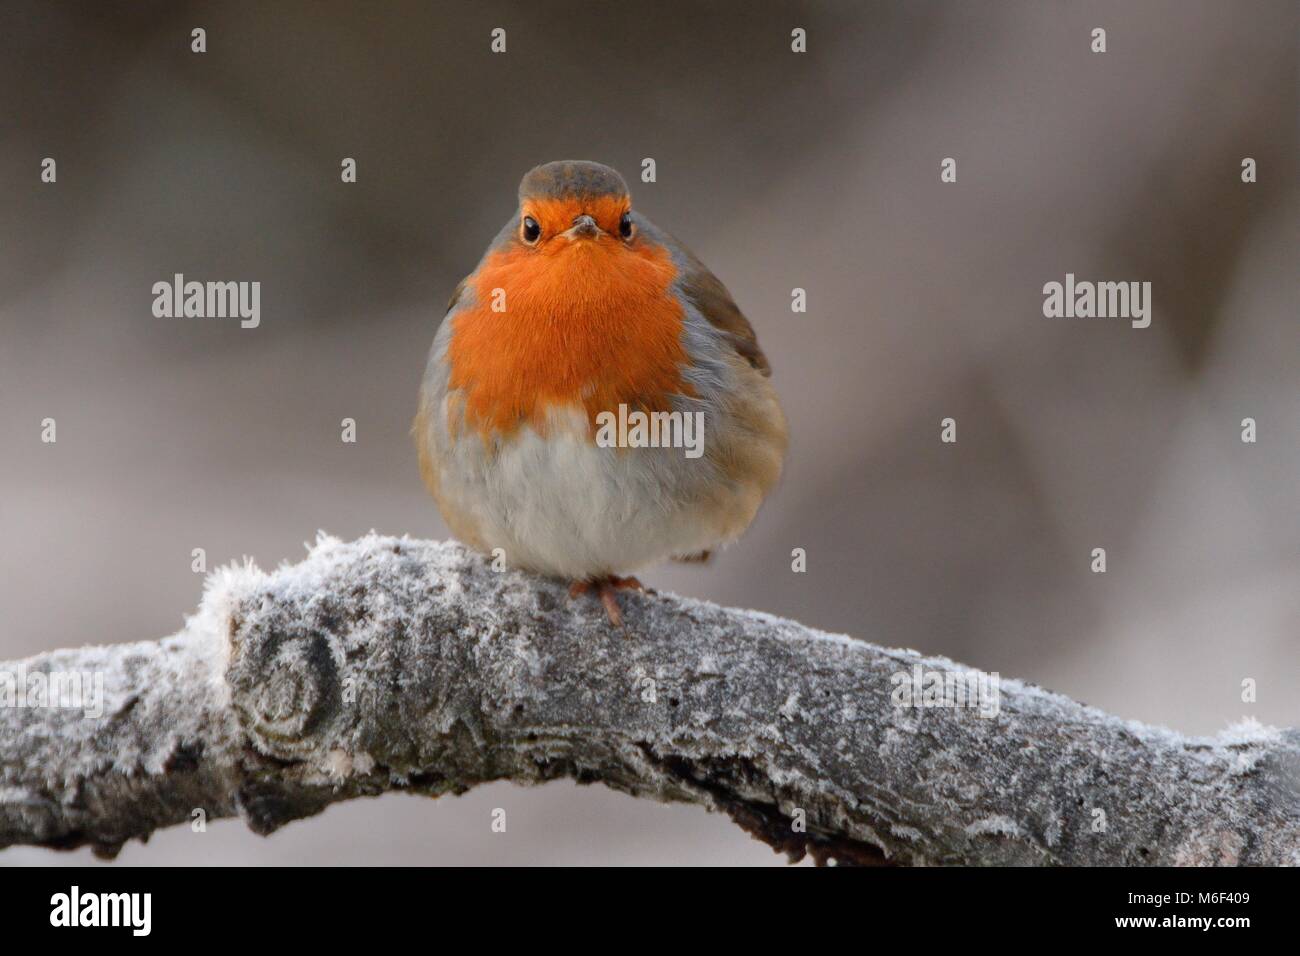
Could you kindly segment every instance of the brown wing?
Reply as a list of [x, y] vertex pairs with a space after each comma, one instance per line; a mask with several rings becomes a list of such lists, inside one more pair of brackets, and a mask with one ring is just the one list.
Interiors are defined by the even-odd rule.
[[455, 288], [447, 306], [444, 316], [452, 311], [460, 301], [466, 289], [471, 277], [467, 276], [460, 281]]
[[682, 281], [682, 289], [705, 318], [716, 328], [725, 333], [739, 354], [764, 376], [771, 376], [770, 365], [758, 344], [755, 330], [734, 301], [726, 287], [691, 253], [679, 243], [675, 243], [686, 263]]

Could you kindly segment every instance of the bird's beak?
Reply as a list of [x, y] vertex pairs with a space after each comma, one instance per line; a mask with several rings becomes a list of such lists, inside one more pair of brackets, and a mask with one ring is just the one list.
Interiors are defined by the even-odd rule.
[[600, 235], [602, 231], [592, 216], [584, 214], [574, 218], [572, 227], [560, 235], [570, 240], [574, 240], [582, 238], [594, 238]]

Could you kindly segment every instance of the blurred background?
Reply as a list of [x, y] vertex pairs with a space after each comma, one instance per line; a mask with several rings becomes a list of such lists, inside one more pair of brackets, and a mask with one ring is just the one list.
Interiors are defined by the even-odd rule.
[[[689, 244], [728, 286], [757, 329], [791, 420], [792, 447], [785, 479], [745, 539], [706, 567], [661, 567], [642, 576], [653, 587], [767, 611], [1029, 680], [1130, 718], [1210, 734], [1247, 715], [1275, 725], [1300, 725], [1300, 327], [1297, 322], [1297, 4], [1290, 2], [712, 4], [4, 2], [0, 22], [0, 660], [64, 646], [155, 638], [176, 631], [202, 592], [190, 552], [205, 548], [209, 568], [249, 554], [265, 567], [299, 559], [316, 532], [448, 534], [422, 487], [408, 430], [427, 349], [451, 291], [513, 211], [519, 176], [536, 163], [562, 158], [598, 159], [624, 171], [639, 209]], [[263, 840], [231, 820], [196, 835], [183, 826], [126, 847], [117, 863], [780, 863], [783, 858], [702, 809], [664, 806], [560, 782], [536, 790], [497, 785], [437, 801], [398, 796], [345, 804]], [[1082, 279], [1152, 282], [1153, 324], [1140, 331], [1121, 319], [1044, 319], [1042, 286], [1070, 272]], [[261, 281], [261, 327], [242, 331], [237, 319], [155, 319], [151, 286], [180, 272], [188, 279]], [[0, 865], [90, 862], [89, 854], [9, 849]], [[490, 833], [491, 808], [508, 809], [508, 833]], [[939, 442], [942, 418], [957, 420], [957, 444]], [[791, 288], [807, 289], [808, 312], [791, 313]], [[807, 54], [790, 52], [792, 28], [807, 29]], [[42, 158], [57, 159], [57, 184], [40, 182]], [[507, 54], [489, 52], [494, 27], [507, 29]], [[1241, 183], [1242, 158], [1258, 161], [1258, 183]], [[358, 182], [340, 182], [342, 158], [357, 159]], [[808, 573], [791, 573], [793, 547], [807, 549]], [[1107, 549], [1107, 574], [1089, 571], [1094, 547]], [[192, 28], [207, 30], [207, 53], [190, 53]], [[1242, 418], [1257, 419], [1258, 443], [1241, 442]], [[638, 182], [644, 157], [656, 159], [657, 183]], [[944, 157], [957, 159], [957, 183], [939, 182]], [[1107, 53], [1090, 52], [1092, 28], [1107, 30]], [[342, 418], [357, 420], [357, 443], [340, 442]], [[57, 420], [57, 444], [39, 440], [44, 418]], [[1258, 701], [1242, 702], [1244, 679], [1258, 682]]]

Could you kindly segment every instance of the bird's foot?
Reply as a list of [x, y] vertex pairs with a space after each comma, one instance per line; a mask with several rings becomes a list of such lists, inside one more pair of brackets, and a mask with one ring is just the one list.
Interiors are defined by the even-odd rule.
[[646, 590], [636, 577], [607, 576], [599, 578], [572, 582], [569, 589], [570, 599], [586, 593], [593, 592], [598, 596], [612, 626], [620, 628], [623, 624], [622, 614], [617, 598], [617, 591], [627, 589]]
[[672, 560], [682, 563], [708, 563], [712, 556], [712, 550], [705, 550], [685, 555], [674, 556]]

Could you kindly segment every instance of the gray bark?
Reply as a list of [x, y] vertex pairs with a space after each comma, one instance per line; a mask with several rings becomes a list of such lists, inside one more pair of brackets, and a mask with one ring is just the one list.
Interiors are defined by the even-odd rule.
[[754, 835], [797, 859], [810, 852], [819, 862], [930, 864], [1292, 864], [1300, 862], [1300, 734], [1246, 723], [1213, 739], [1195, 739], [1116, 718], [1024, 683], [1002, 680], [996, 715], [969, 707], [902, 707], [897, 700], [898, 674], [972, 675], [958, 664], [812, 630], [791, 621], [668, 595], [623, 594], [627, 630], [614, 631], [591, 598], [569, 599], [561, 584], [493, 567], [459, 545], [371, 536], [347, 544], [323, 537], [304, 562], [268, 574], [247, 566], [213, 575], [198, 612], [177, 635], [155, 642], [56, 651], [0, 666], [0, 674], [102, 673], [106, 692], [102, 717], [64, 707], [0, 706], [0, 845], [82, 846], [111, 857], [127, 840], [188, 820], [200, 808], [208, 819], [238, 815], [262, 835], [342, 800], [400, 789], [436, 796], [501, 779], [528, 785], [565, 777], [659, 800], [693, 802], [727, 814]]

